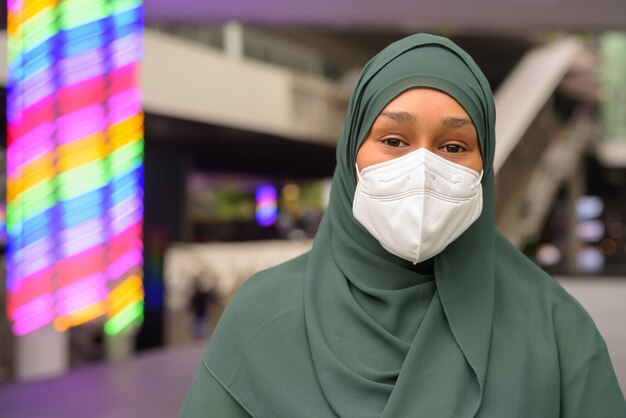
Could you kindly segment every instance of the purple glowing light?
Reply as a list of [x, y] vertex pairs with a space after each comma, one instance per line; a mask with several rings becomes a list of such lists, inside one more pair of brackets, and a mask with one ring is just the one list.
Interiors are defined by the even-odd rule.
[[274, 224], [277, 218], [277, 193], [276, 188], [270, 185], [260, 185], [256, 191], [256, 220], [257, 224], [263, 227], [268, 227]]

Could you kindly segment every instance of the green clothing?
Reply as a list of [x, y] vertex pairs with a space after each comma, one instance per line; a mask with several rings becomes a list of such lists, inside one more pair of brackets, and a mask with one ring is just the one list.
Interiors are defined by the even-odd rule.
[[190, 391], [180, 415], [182, 417], [210, 417], [233, 418], [246, 418], [251, 416], [211, 374], [207, 366], [202, 362], [197, 372], [192, 386], [194, 390]]
[[[468, 55], [448, 39], [422, 34], [408, 37], [387, 47], [366, 65], [354, 91], [339, 144], [329, 206], [309, 254], [260, 273], [246, 282], [227, 308], [210, 343], [181, 415], [186, 418], [243, 416], [266, 417], [394, 417], [581, 417], [626, 418], [626, 404], [619, 388], [603, 341], [586, 312], [554, 281], [508, 243], [494, 228], [493, 171], [495, 111], [492, 94], [483, 74]], [[352, 201], [356, 185], [355, 158], [359, 145], [386, 104], [405, 90], [418, 86], [439, 89], [454, 98], [466, 111], [477, 129], [483, 160], [483, 210], [478, 220], [440, 254], [416, 266], [387, 252], [352, 216]]]

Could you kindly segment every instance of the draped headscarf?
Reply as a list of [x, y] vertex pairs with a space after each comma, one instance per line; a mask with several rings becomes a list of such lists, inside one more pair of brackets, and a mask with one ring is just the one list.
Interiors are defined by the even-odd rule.
[[[487, 416], [518, 416], [521, 410], [534, 411], [530, 416], [557, 416], [559, 409], [578, 410], [586, 392], [593, 409], [597, 393], [610, 394], [612, 405], [624, 406], [603, 343], [588, 316], [555, 284], [497, 233], [494, 222], [494, 101], [488, 82], [471, 57], [448, 39], [420, 33], [391, 44], [366, 64], [352, 95], [337, 152], [329, 206], [320, 225], [312, 250], [303, 256], [257, 275], [243, 286], [225, 312], [204, 357], [205, 368], [252, 417], [473, 417], [488, 399], [492, 406]], [[456, 240], [432, 259], [416, 265], [388, 253], [351, 214], [356, 183], [355, 158], [360, 145], [383, 108], [402, 92], [415, 87], [434, 88], [451, 96], [465, 109], [476, 129], [483, 161], [483, 209], [479, 218]], [[584, 350], [558, 352], [558, 338], [569, 342], [569, 331], [562, 333], [558, 320], [568, 329], [586, 330]], [[560, 394], [562, 380], [567, 382], [571, 395]], [[596, 384], [589, 386], [583, 376], [598, 376]], [[495, 287], [496, 268], [503, 283]], [[536, 326], [525, 326], [526, 315]], [[570, 390], [576, 384], [580, 392]]]
[[[330, 204], [316, 237], [307, 268], [304, 291], [304, 308], [308, 338], [315, 370], [323, 392], [335, 412], [342, 416], [468, 416], [479, 407], [485, 374], [493, 308], [494, 211], [493, 206], [493, 169], [495, 112], [492, 92], [486, 79], [471, 57], [448, 39], [419, 33], [392, 44], [377, 55], [365, 66], [352, 95], [343, 131], [337, 147], [337, 164], [333, 179]], [[352, 202], [356, 185], [355, 160], [358, 149], [378, 115], [388, 103], [404, 91], [414, 87], [434, 88], [452, 96], [464, 109], [476, 127], [484, 166], [483, 185], [483, 210], [478, 220], [464, 233], [431, 261], [414, 267], [409, 262], [389, 254], [360, 224], [352, 215]]]

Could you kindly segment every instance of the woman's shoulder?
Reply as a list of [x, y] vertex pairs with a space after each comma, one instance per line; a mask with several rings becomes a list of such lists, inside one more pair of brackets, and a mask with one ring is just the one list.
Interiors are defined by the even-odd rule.
[[536, 300], [544, 300], [549, 299], [555, 302], [569, 304], [575, 301], [552, 276], [547, 273], [509, 242], [502, 234], [498, 233], [496, 237], [496, 263], [495, 267], [496, 289], [502, 291], [516, 295], [516, 299], [523, 301], [523, 296], [535, 296], [528, 301]]
[[595, 334], [597, 332], [594, 322], [578, 301], [565, 290], [559, 282], [543, 270], [511, 244], [506, 238], [498, 234], [496, 249], [496, 280], [495, 285], [496, 297], [501, 299], [495, 302], [507, 306], [507, 310], [518, 310], [532, 316], [536, 314], [544, 320], [550, 318], [556, 328], [563, 328], [564, 323], [575, 324]]
[[249, 318], [253, 316], [261, 321], [299, 305], [302, 303], [302, 288], [309, 254], [308, 252], [293, 259], [255, 274], [244, 283], [227, 306], [228, 313]]
[[296, 310], [302, 306], [302, 292], [306, 267], [308, 260], [308, 252], [298, 257], [276, 266], [257, 273], [245, 282], [229, 302], [219, 321], [212, 340], [230, 345], [241, 347], [247, 344], [252, 336], [269, 323]]
[[519, 331], [526, 335], [542, 336], [554, 342], [558, 348], [563, 368], [576, 370], [576, 366], [567, 366], [568, 363], [577, 365], [584, 364], [586, 360], [594, 356], [606, 357], [606, 345], [594, 321], [583, 306], [561, 286], [559, 282], [545, 272], [502, 237], [496, 246], [497, 252], [495, 294], [498, 315], [493, 318], [503, 326]]
[[593, 320], [587, 312], [577, 300], [564, 289], [560, 283], [523, 254], [502, 236], [499, 236], [496, 248], [496, 274], [495, 289], [496, 305], [502, 307], [501, 311], [513, 313], [509, 317], [516, 318], [526, 318], [530, 324], [551, 323], [550, 329], [558, 336], [567, 338], [584, 335], [598, 343], [603, 343]]
[[[263, 340], [264, 336], [276, 334], [276, 329], [284, 329], [284, 324], [288, 322], [294, 327], [302, 328], [303, 283], [308, 259], [308, 252], [298, 257], [272, 268], [259, 272], [246, 281], [228, 304], [216, 327], [203, 358], [206, 365], [223, 384], [227, 385], [236, 374], [243, 359], [250, 353], [258, 352], [258, 341]], [[281, 344], [275, 340], [272, 344]]]
[[593, 320], [584, 308], [553, 278], [520, 252], [503, 237], [499, 236], [496, 242], [496, 264], [492, 348], [494, 356], [501, 352], [506, 352], [507, 367], [511, 367], [517, 361], [521, 370], [527, 370], [519, 376], [542, 376], [543, 385], [558, 377], [560, 405], [562, 417], [625, 417], [626, 405], [616, 378], [605, 343]]

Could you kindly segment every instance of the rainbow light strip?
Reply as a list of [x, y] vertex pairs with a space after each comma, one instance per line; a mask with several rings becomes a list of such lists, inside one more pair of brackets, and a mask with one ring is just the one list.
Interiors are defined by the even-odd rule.
[[142, 254], [143, 182], [143, 117], [139, 79], [143, 18], [142, 0], [8, 0], [7, 183], [7, 265], [8, 313], [15, 335], [24, 335], [50, 323], [59, 331], [98, 318], [106, 318], [104, 330], [112, 336], [143, 318]]

